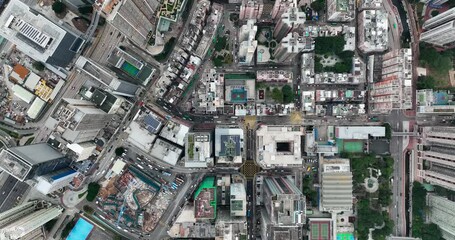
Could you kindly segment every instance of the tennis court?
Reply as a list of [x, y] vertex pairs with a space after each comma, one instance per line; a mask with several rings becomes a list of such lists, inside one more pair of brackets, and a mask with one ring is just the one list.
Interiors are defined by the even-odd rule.
[[139, 70], [139, 69], [134, 66], [133, 65], [126, 61], [124, 61], [121, 67], [121, 69], [127, 73], [131, 76], [135, 77], [138, 74]]
[[311, 228], [310, 226], [311, 234], [311, 240], [330, 240], [331, 238], [329, 231], [330, 233], [330, 223], [328, 222], [316, 221], [318, 222], [311, 222]]
[[363, 141], [352, 140], [348, 140], [338, 139], [336, 141], [338, 147], [338, 151], [341, 153], [342, 152], [355, 153], [359, 153], [363, 152]]

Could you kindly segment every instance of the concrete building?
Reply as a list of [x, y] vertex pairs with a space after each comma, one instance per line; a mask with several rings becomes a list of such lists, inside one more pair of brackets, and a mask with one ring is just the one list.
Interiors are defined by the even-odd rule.
[[238, 55], [239, 59], [239, 63], [244, 64], [251, 64], [258, 44], [258, 40], [255, 40], [257, 30], [257, 26], [255, 25], [256, 21], [253, 19], [249, 19], [246, 24], [241, 27], [239, 31], [239, 37], [238, 35], [240, 45]]
[[256, 132], [256, 142], [257, 150], [256, 155], [257, 163], [264, 168], [285, 167], [290, 167], [290, 168], [302, 165], [302, 141], [301, 139], [304, 134], [304, 130], [303, 127], [297, 126], [280, 126], [262, 125]]
[[305, 222], [305, 209], [306, 211], [305, 198], [301, 192], [295, 185], [293, 181], [288, 177], [265, 177], [263, 187], [263, 197], [267, 213], [270, 218], [272, 223], [278, 225], [303, 225]]
[[247, 198], [245, 189], [245, 185], [242, 183], [234, 183], [230, 185], [230, 210], [231, 216], [233, 216], [237, 217], [241, 216], [245, 217], [246, 216], [247, 204]]
[[385, 127], [379, 126], [336, 126], [335, 129], [335, 138], [340, 139], [360, 139], [365, 140], [370, 138], [371, 137], [385, 137]]
[[112, 94], [128, 97], [135, 97], [136, 94], [139, 88], [140, 87], [136, 84], [119, 79], [115, 72], [87, 58], [80, 56], [77, 60], [75, 64], [77, 68], [81, 70], [92, 78], [91, 80], [95, 81], [101, 84], [105, 90], [114, 93]]
[[8, 4], [0, 16], [0, 35], [13, 43], [18, 50], [24, 53], [36, 61], [42, 62], [51, 70], [62, 77], [66, 77], [69, 66], [76, 54], [81, 50], [85, 40], [70, 30], [49, 20], [48, 18], [42, 15], [19, 0], [11, 0]]
[[278, 62], [289, 62], [293, 61], [298, 54], [302, 52], [308, 52], [314, 50], [314, 42], [311, 38], [307, 37], [300, 36], [297, 32], [290, 32], [281, 41], [278, 45], [273, 54], [275, 58]]
[[67, 148], [70, 150], [68, 153], [69, 156], [72, 156], [75, 161], [80, 161], [88, 159], [96, 148], [96, 144], [93, 142], [81, 142], [83, 143], [79, 143], [67, 144]]
[[353, 207], [353, 182], [352, 178], [353, 176], [350, 167], [349, 159], [323, 159], [321, 178], [321, 185], [320, 210], [323, 211], [333, 213], [337, 213], [345, 211], [352, 211]]
[[2, 213], [0, 213], [0, 239], [7, 240], [20, 239], [29, 233], [42, 226], [46, 223], [60, 215], [64, 209], [58, 206], [53, 206], [45, 202], [31, 201], [13, 208]]
[[241, 164], [243, 156], [244, 134], [243, 129], [239, 128], [218, 126], [215, 130], [215, 155], [217, 164]]
[[446, 46], [455, 42], [455, 20], [448, 22], [431, 29], [428, 30], [420, 34], [420, 41], [429, 43], [438, 46], [442, 46], [440, 47]]
[[49, 174], [38, 176], [36, 179], [38, 183], [34, 186], [38, 191], [45, 195], [51, 193], [69, 185], [78, 174], [78, 172], [74, 170], [69, 168], [65, 168], [58, 171], [53, 172]]
[[53, 118], [60, 122], [60, 125], [63, 129], [63, 138], [72, 143], [78, 143], [93, 140], [100, 130], [106, 126], [112, 120], [113, 114], [109, 114], [100, 109], [93, 103], [89, 101], [76, 99], [63, 98], [58, 106], [52, 115]]
[[154, 32], [155, 29], [157, 12], [160, 5], [160, 2], [156, 0], [106, 0], [97, 2], [96, 5], [106, 17], [106, 21], [108, 22], [117, 29], [125, 36], [138, 46], [145, 47], [149, 39]]
[[276, 20], [281, 18], [281, 17], [284, 13], [288, 11], [289, 8], [293, 8], [297, 7], [297, 3], [296, 0], [276, 0], [273, 7], [272, 12], [272, 19]]
[[287, 84], [292, 85], [293, 79], [293, 75], [292, 71], [280, 70], [258, 70], [256, 74], [256, 82], [260, 83], [281, 84]]
[[417, 176], [429, 183], [438, 185], [455, 191], [455, 155], [453, 154], [455, 150], [455, 127], [439, 127], [436, 126], [432, 127], [421, 127], [421, 133], [417, 148]]
[[327, 3], [327, 20], [333, 22], [349, 22], [355, 19], [355, 4], [354, 0], [328, 0]]
[[443, 197], [432, 194], [428, 194], [427, 197], [427, 204], [429, 208], [428, 217], [429, 221], [437, 225], [441, 231], [443, 239], [455, 239], [455, 202]]
[[210, 114], [222, 113], [224, 105], [224, 74], [220, 73], [217, 73], [215, 69], [211, 69], [205, 71], [201, 78], [200, 82], [202, 86], [197, 89], [198, 93], [197, 96], [198, 98], [196, 106], [197, 110], [203, 113]]
[[455, 20], [455, 8], [452, 8], [448, 10], [442, 13], [441, 13], [434, 17], [432, 17], [423, 23], [422, 27], [425, 30], [429, 30], [435, 28], [444, 24], [451, 21]]
[[375, 52], [382, 52], [388, 49], [388, 19], [387, 15], [388, 13], [382, 10], [364, 10], [358, 14], [359, 40], [358, 47], [363, 53], [367, 54]]
[[186, 135], [189, 131], [189, 127], [180, 123], [179, 123], [172, 121], [168, 121], [166, 125], [165, 125], [160, 133], [160, 136], [180, 146], [183, 146], [185, 142], [185, 137]]
[[216, 219], [217, 209], [217, 204], [216, 194], [217, 190], [214, 184], [214, 176], [210, 177], [206, 177], [200, 184], [194, 195], [194, 208], [195, 206], [194, 215], [195, 220], [205, 220]]
[[43, 175], [68, 167], [71, 162], [72, 161], [46, 143], [40, 143], [38, 144], [28, 145], [2, 149], [0, 153], [0, 168], [12, 176], [21, 181], [29, 180], [34, 177]]
[[412, 68], [412, 53], [410, 48], [404, 48], [391, 51], [383, 55], [382, 70], [382, 79], [378, 82], [374, 83], [370, 93], [370, 108], [372, 112], [379, 113], [387, 113], [395, 109], [412, 109], [412, 81], [413, 77]]
[[298, 10], [300, 9], [296, 7], [292, 7], [287, 9], [287, 11], [282, 14], [274, 28], [273, 34], [276, 40], [279, 41], [283, 38], [290, 32], [298, 28], [304, 24], [306, 19], [306, 13]]
[[181, 153], [183, 152], [182, 148], [179, 147], [167, 141], [165, 141], [161, 139], [157, 139], [154, 144], [151, 150], [150, 151], [150, 155], [167, 163], [171, 165], [176, 165], [177, 162], [180, 158]]
[[214, 163], [213, 153], [212, 146], [212, 138], [211, 133], [207, 132], [188, 132], [185, 138], [185, 167], [192, 168], [196, 168], [194, 167], [201, 168], [212, 167]]
[[239, 18], [242, 20], [255, 19], [260, 19], [262, 15], [264, 6], [263, 0], [242, 0], [242, 4], [240, 8], [240, 14]]

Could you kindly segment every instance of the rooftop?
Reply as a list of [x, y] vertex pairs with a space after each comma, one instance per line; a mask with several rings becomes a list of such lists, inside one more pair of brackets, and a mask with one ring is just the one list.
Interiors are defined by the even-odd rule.
[[185, 137], [185, 136], [189, 131], [189, 127], [185, 125], [172, 121], [168, 121], [167, 123], [162, 130], [160, 134], [161, 137], [165, 138], [170, 141], [182, 146], [184, 145]]
[[243, 143], [244, 134], [242, 129], [238, 128], [231, 128], [217, 127], [215, 130], [215, 156], [223, 159], [227, 162], [241, 163], [242, 159]]
[[337, 126], [335, 129], [335, 137], [341, 139], [367, 139], [371, 136], [372, 137], [385, 137], [385, 127], [379, 126], [348, 126], [344, 127], [342, 126]]
[[195, 211], [195, 219], [216, 219], [216, 187], [214, 184], [214, 177], [206, 177], [203, 181], [199, 186], [195, 193], [194, 197]]
[[6, 7], [0, 17], [0, 34], [7, 39], [15, 44], [18, 49], [38, 61], [61, 67], [67, 67], [83, 44], [84, 40], [51, 21], [44, 16], [32, 9], [24, 3], [18, 0], [12, 0]]
[[176, 164], [179, 159], [182, 152], [182, 149], [168, 142], [161, 139], [157, 139], [152, 148], [150, 154], [156, 158], [161, 160], [169, 164], [174, 165]]
[[256, 131], [257, 139], [257, 144], [258, 148], [257, 153], [257, 161], [265, 167], [269, 168], [273, 166], [287, 166], [302, 165], [301, 139], [304, 134], [303, 128], [298, 126], [271, 126], [263, 125]]
[[349, 159], [325, 159], [323, 163], [323, 171], [321, 175], [321, 183], [322, 187], [321, 194], [321, 203], [320, 208], [322, 211], [335, 212], [349, 211], [352, 210], [353, 204], [353, 197], [352, 193], [353, 189], [352, 178], [352, 174], [350, 171]]
[[205, 167], [213, 165], [212, 148], [212, 143], [211, 134], [206, 132], [191, 132], [186, 135], [185, 148], [185, 167]]

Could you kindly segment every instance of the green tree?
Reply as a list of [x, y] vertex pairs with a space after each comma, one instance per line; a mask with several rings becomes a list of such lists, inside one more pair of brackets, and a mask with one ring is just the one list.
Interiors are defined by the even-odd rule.
[[90, 183], [89, 182], [86, 198], [87, 201], [92, 202], [96, 197], [99, 191], [101, 186], [98, 184], [94, 182]]
[[93, 12], [93, 7], [90, 5], [86, 6], [83, 6], [78, 8], [79, 13], [84, 15], [85, 14], [89, 14]]
[[419, 76], [417, 80], [417, 82], [416, 86], [418, 90], [425, 89], [434, 89], [435, 87], [436, 82], [434, 78], [431, 76]]
[[317, 0], [313, 2], [312, 2], [310, 6], [314, 11], [319, 12], [320, 12], [325, 9], [325, 0]]
[[34, 61], [32, 65], [34, 69], [36, 69], [38, 71], [43, 71], [45, 69], [45, 65], [41, 62], [37, 61]]
[[52, 9], [56, 14], [60, 14], [64, 12], [65, 12], [66, 8], [66, 7], [64, 3], [60, 1], [55, 1], [52, 5]]
[[282, 91], [283, 99], [283, 103], [286, 104], [290, 103], [294, 101], [294, 92], [291, 86], [289, 85], [285, 85], [284, 87], [283, 85]]
[[94, 210], [93, 208], [87, 205], [84, 205], [83, 208], [84, 212], [86, 212], [88, 214], [93, 214]]
[[315, 52], [316, 54], [325, 55], [323, 54], [336, 55], [342, 53], [346, 42], [343, 35], [339, 36], [321, 37], [316, 37], [315, 40]]
[[432, 71], [436, 71], [441, 73], [445, 73], [452, 69], [452, 55], [449, 51], [443, 52], [439, 52], [431, 46], [427, 46], [426, 44], [420, 44], [420, 64], [430, 68]]
[[44, 224], [44, 226], [45, 230], [49, 232], [49, 230], [50, 232], [57, 221], [59, 219], [53, 219], [48, 222]]
[[388, 139], [391, 139], [392, 135], [392, 131], [391, 127], [389, 123], [384, 123], [383, 125], [385, 128], [385, 135], [387, 136], [384, 136]]
[[227, 37], [223, 36], [224, 37], [218, 37], [215, 44], [215, 49], [216, 51], [220, 51], [224, 49], [226, 47], [227, 41]]
[[278, 103], [282, 103], [283, 101], [283, 95], [282, 90], [281, 92], [278, 88], [274, 88], [272, 91], [272, 99]]

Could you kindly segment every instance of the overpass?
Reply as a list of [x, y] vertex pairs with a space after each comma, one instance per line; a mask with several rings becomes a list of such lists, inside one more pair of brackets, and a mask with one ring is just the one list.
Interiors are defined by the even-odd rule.
[[406, 137], [404, 136], [412, 137], [416, 137], [420, 135], [416, 132], [392, 132], [392, 136], [395, 137]]

